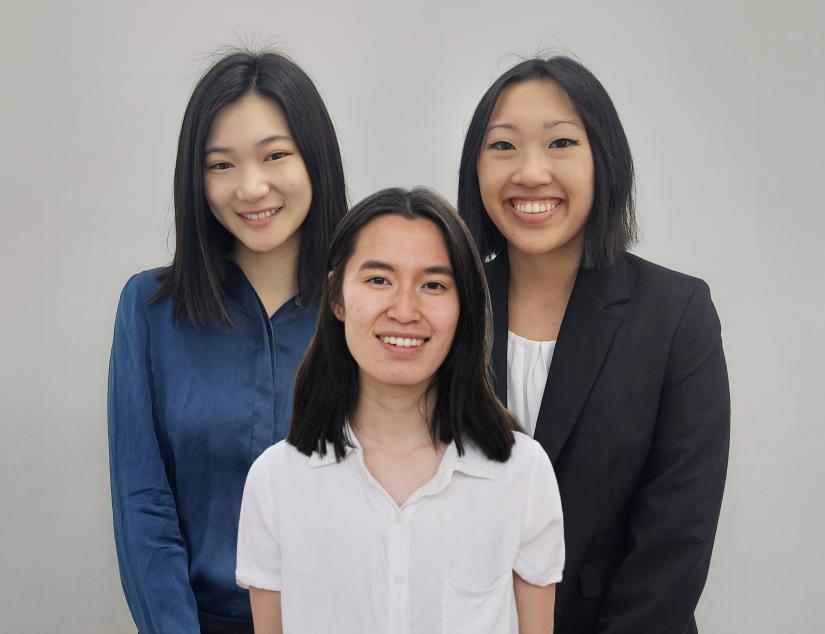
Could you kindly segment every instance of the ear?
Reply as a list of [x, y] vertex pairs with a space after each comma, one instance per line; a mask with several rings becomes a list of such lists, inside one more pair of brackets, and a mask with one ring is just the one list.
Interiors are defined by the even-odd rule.
[[[335, 300], [331, 300], [331, 311], [338, 320], [343, 322], [345, 319], [345, 312], [343, 307], [339, 305]], [[333, 272], [329, 270], [328, 275], [328, 284], [332, 281]]]

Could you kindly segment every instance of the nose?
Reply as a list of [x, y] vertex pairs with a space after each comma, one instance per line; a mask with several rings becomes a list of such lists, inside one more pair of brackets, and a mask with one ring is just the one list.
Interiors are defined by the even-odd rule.
[[390, 306], [387, 311], [387, 316], [391, 319], [404, 324], [417, 322], [421, 318], [416, 290], [413, 288], [399, 288], [393, 295]]
[[257, 201], [266, 196], [269, 191], [270, 187], [260, 171], [254, 167], [245, 167], [240, 174], [240, 180], [236, 192], [236, 196], [238, 200], [248, 203]]
[[545, 156], [543, 151], [529, 150], [522, 154], [521, 161], [518, 166], [512, 177], [512, 183], [526, 187], [535, 187], [550, 184], [553, 180], [553, 176], [549, 159]]

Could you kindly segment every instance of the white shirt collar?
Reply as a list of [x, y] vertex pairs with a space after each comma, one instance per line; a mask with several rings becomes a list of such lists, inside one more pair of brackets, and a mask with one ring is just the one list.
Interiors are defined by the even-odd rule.
[[[495, 479], [496, 475], [495, 463], [487, 457], [469, 441], [464, 441], [464, 454], [460, 457], [454, 441], [448, 445], [442, 458], [441, 463], [434, 477], [433, 482], [446, 478], [444, 485], [448, 482], [453, 473], [457, 471], [469, 476], [485, 479]], [[316, 451], [310, 456], [309, 463], [310, 467], [317, 468], [335, 464], [336, 460], [334, 446], [331, 442], [327, 442], [325, 456]], [[348, 459], [351, 453], [355, 452], [362, 453], [363, 449], [347, 421], [344, 428], [344, 437], [350, 441], [352, 446], [346, 445], [344, 460]]]

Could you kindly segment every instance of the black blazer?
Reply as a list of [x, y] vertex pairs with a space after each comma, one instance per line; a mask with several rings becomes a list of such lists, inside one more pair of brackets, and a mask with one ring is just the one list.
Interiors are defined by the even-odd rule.
[[[718, 318], [705, 282], [658, 266], [626, 253], [610, 268], [579, 271], [562, 323], [537, 420], [535, 438], [548, 452], [556, 472], [564, 510], [566, 561], [563, 581], [556, 588], [556, 634], [681, 634], [697, 632], [693, 614], [707, 576], [725, 480], [729, 442], [729, 389]], [[497, 396], [507, 403], [508, 260], [504, 253], [486, 265], [494, 318], [493, 366]]]

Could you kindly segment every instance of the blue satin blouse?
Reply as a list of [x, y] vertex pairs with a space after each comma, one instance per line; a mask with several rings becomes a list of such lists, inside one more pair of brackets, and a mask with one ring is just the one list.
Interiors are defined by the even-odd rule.
[[199, 633], [198, 610], [228, 618], [251, 619], [248, 593], [236, 586], [234, 577], [239, 510], [246, 474], [256, 457], [287, 434], [291, 413], [294, 375], [316, 326], [317, 307], [305, 308], [293, 297], [269, 319], [254, 290], [238, 266], [231, 264], [231, 288], [225, 306], [234, 326], [229, 329], [208, 325], [195, 329], [186, 318], [174, 323], [169, 296], [149, 305], [147, 301], [159, 286], [157, 270], [141, 272], [130, 279], [123, 290], [117, 313], [110, 364], [108, 408], [111, 483], [115, 537], [122, 584], [133, 617], [141, 634]]

